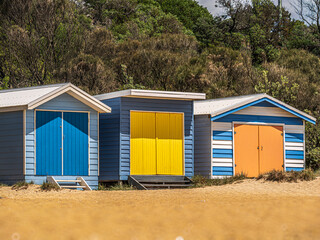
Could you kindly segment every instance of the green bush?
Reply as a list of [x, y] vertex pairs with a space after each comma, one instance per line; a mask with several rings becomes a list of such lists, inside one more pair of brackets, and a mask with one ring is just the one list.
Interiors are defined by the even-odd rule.
[[49, 191], [53, 190], [57, 191], [60, 190], [59, 186], [58, 186], [55, 184], [48, 182], [43, 182], [43, 183], [40, 187], [41, 190], [44, 191]]

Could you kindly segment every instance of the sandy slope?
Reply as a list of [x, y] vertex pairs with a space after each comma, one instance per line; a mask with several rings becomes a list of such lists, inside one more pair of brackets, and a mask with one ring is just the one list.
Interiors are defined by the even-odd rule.
[[100, 191], [86, 192], [65, 190], [58, 192], [42, 192], [35, 186], [26, 190], [14, 191], [7, 187], [0, 187], [0, 239], [88, 239], [92, 240], [103, 239], [320, 239], [320, 179], [311, 182], [289, 183], [268, 183], [252, 180], [246, 180], [240, 183], [224, 186], [195, 189], [176, 190], [140, 191]]

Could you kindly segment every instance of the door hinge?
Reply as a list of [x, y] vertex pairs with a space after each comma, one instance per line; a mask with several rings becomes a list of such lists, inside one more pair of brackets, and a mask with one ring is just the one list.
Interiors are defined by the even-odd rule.
[[236, 131], [234, 131], [234, 134], [236, 134]]
[[257, 148], [259, 151], [259, 146]]
[[283, 136], [283, 133], [281, 133], [281, 136]]

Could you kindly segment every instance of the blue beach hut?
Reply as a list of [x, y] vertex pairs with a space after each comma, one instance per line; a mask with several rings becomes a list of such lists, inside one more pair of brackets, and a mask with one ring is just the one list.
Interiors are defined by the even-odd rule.
[[202, 175], [212, 178], [216, 178], [235, 175], [235, 174], [244, 173], [251, 177], [255, 177], [262, 173], [273, 170], [296, 171], [302, 171], [305, 167], [305, 122], [316, 123], [315, 118], [266, 94], [255, 94], [251, 95], [225, 98], [200, 101], [194, 101], [195, 127], [195, 174]]
[[56, 183], [69, 182], [75, 183], [74, 188], [97, 189], [98, 183], [99, 155], [98, 150], [99, 134], [99, 113], [107, 113], [111, 111], [109, 107], [73, 85], [68, 83], [54, 85], [4, 90], [0, 91], [0, 183], [12, 184], [18, 181], [25, 181], [40, 184], [48, 180]]

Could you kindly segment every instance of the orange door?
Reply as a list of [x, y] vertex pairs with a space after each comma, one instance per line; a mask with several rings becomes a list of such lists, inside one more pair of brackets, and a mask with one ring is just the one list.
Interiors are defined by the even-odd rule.
[[241, 125], [235, 124], [234, 129], [235, 135], [234, 133], [235, 153], [235, 174], [239, 174], [243, 173], [250, 177], [255, 177], [259, 175], [259, 150], [258, 148], [259, 144], [258, 142], [259, 126], [255, 125]]
[[283, 170], [283, 157], [284, 153], [283, 148], [283, 127], [279, 126], [259, 126], [259, 131], [260, 153], [260, 174], [263, 173], [268, 172], [272, 170]]

